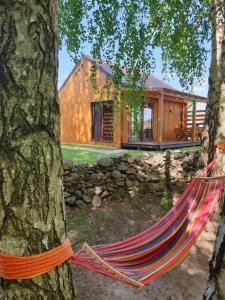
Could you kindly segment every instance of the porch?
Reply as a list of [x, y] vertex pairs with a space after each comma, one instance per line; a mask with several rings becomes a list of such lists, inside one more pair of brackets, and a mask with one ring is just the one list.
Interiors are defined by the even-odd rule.
[[150, 150], [161, 150], [172, 149], [188, 147], [199, 146], [201, 142], [199, 141], [191, 142], [193, 141], [170, 141], [168, 142], [159, 143], [155, 142], [134, 142], [122, 143], [121, 146], [122, 149], [131, 149]]
[[166, 89], [160, 90], [151, 90], [149, 93], [149, 99], [143, 105], [139, 113], [139, 119], [138, 128], [135, 122], [135, 115], [134, 117], [128, 112], [127, 121], [128, 119], [127, 135], [128, 136], [122, 139], [121, 147], [129, 149], [162, 149], [187, 147], [200, 145], [205, 118], [205, 111], [207, 100], [208, 99], [203, 97]]

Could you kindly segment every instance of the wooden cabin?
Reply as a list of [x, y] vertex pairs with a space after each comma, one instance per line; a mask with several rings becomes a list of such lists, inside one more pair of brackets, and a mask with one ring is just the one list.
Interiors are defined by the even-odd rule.
[[[153, 75], [149, 75], [145, 85], [147, 95], [147, 99], [140, 110], [141, 120], [139, 128], [135, 128], [132, 115], [127, 107], [120, 111], [116, 111], [112, 95], [103, 99], [101, 94], [95, 94], [91, 81], [87, 78], [93, 63], [93, 59], [88, 56], [83, 56], [78, 64], [72, 71], [64, 83], [59, 90], [61, 117], [61, 139], [62, 143], [70, 143], [89, 144], [118, 147], [119, 148], [162, 149], [188, 146], [200, 144], [201, 135], [205, 116], [205, 105], [207, 102], [207, 98], [202, 97], [181, 92], [175, 89], [167, 83]], [[96, 77], [98, 87], [103, 87], [107, 78], [112, 78], [112, 71], [110, 67], [106, 62], [97, 63], [97, 72]]]

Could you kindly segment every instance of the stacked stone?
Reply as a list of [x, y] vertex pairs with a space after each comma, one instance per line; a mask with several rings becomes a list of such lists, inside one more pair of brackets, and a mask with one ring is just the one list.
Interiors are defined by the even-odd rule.
[[128, 154], [116, 157], [102, 157], [94, 164], [89, 165], [81, 162], [73, 163], [70, 161], [64, 161], [64, 197], [66, 204], [80, 206], [90, 203], [95, 207], [101, 206], [103, 200], [118, 200], [124, 197], [132, 197], [138, 194], [152, 194], [161, 195], [164, 189], [165, 182], [171, 185], [174, 185], [187, 182], [196, 170], [199, 153], [184, 152], [167, 150], [166, 152], [157, 154], [151, 156], [147, 153], [140, 157], [129, 156]]

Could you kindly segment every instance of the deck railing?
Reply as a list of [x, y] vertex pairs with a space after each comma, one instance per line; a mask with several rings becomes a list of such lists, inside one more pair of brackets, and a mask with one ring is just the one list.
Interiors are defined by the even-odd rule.
[[188, 109], [186, 121], [185, 119], [181, 127], [182, 128], [176, 128], [175, 130], [177, 139], [181, 141], [197, 141], [201, 140], [202, 133], [205, 119], [205, 116], [206, 110], [196, 110], [192, 107]]

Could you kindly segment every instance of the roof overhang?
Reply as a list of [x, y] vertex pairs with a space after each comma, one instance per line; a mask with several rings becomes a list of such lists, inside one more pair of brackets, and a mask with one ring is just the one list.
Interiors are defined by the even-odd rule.
[[205, 97], [192, 94], [179, 91], [171, 89], [165, 88], [151, 88], [153, 89], [148, 89], [149, 92], [154, 92], [165, 95], [166, 96], [176, 97], [182, 99], [190, 101], [205, 103], [209, 102], [208, 101], [208, 98]]

